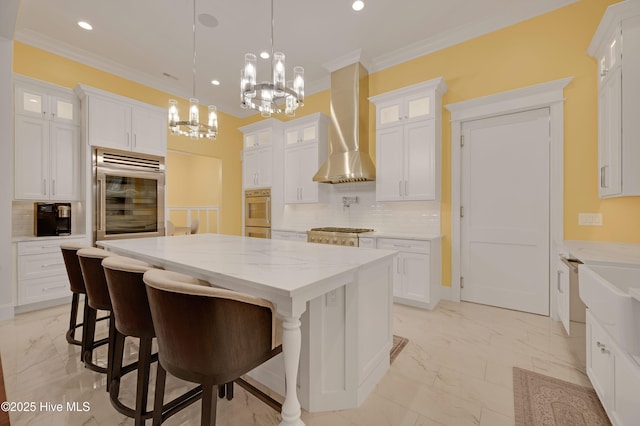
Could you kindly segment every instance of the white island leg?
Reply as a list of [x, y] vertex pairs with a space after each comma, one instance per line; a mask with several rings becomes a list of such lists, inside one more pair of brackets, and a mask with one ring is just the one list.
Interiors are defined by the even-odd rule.
[[285, 400], [282, 406], [282, 420], [279, 426], [304, 426], [304, 422], [301, 419], [301, 407], [297, 395], [297, 378], [300, 358], [301, 346], [301, 332], [300, 327], [301, 323], [299, 318], [286, 316], [283, 320], [283, 328], [282, 343], [284, 360], [286, 389], [285, 390]]

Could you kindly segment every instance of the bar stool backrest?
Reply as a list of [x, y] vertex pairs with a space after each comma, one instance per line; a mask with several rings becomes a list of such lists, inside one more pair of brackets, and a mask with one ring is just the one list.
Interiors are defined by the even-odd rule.
[[78, 257], [76, 252], [82, 249], [91, 248], [90, 246], [71, 243], [65, 243], [60, 246], [62, 253], [70, 284], [70, 288], [73, 293], [87, 294]]
[[104, 258], [115, 255], [114, 253], [98, 248], [88, 248], [77, 251], [78, 258], [79, 258], [85, 285], [87, 291], [88, 303], [92, 308], [100, 310], [111, 310], [111, 303], [103, 268], [101, 263]]
[[143, 275], [157, 337], [160, 363], [168, 372], [184, 380], [199, 383], [224, 384], [236, 379], [267, 360], [273, 356], [272, 350], [275, 346], [273, 305], [269, 301], [248, 295], [210, 286], [199, 285], [198, 280], [184, 275], [162, 270], [149, 270]]
[[102, 261], [116, 324], [117, 330], [124, 335], [142, 338], [154, 338], [155, 334], [145, 287], [143, 276], [146, 271], [154, 268], [154, 266], [138, 260], [120, 256], [109, 256]]

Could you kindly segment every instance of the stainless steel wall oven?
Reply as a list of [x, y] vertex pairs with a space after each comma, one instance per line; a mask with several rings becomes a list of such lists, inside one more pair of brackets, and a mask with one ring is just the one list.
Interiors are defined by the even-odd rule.
[[94, 186], [95, 211], [93, 231], [95, 241], [115, 239], [160, 236], [165, 235], [164, 221], [165, 199], [165, 166], [163, 157], [121, 151], [98, 149], [93, 153], [95, 175]]

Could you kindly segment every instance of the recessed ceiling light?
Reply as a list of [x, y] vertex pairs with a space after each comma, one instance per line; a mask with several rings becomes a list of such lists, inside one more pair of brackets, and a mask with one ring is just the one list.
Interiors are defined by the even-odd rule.
[[264, 59], [268, 59], [270, 56], [269, 52], [265, 51], [264, 51], [260, 53], [260, 57]]
[[211, 81], [211, 84], [216, 86], [220, 85], [220, 81], [214, 79], [214, 80]]
[[197, 16], [200, 23], [204, 26], [211, 28], [214, 28], [218, 26], [218, 21], [214, 16], [207, 13], [203, 13]]
[[92, 25], [87, 22], [83, 21], [79, 21], [77, 25], [86, 30], [91, 30], [93, 29]]
[[361, 0], [355, 0], [352, 5], [352, 9], [355, 11], [359, 11], [363, 9], [364, 7], [364, 2]]

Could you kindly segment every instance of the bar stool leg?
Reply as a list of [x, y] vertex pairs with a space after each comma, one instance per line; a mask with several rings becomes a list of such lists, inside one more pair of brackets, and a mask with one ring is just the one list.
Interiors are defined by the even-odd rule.
[[72, 297], [71, 310], [70, 315], [69, 328], [66, 334], [66, 339], [68, 343], [75, 345], [82, 345], [82, 342], [74, 338], [77, 326], [82, 326], [83, 324], [77, 325], [77, 318], [79, 298], [79, 293], [73, 293]]
[[162, 422], [163, 413], [164, 395], [166, 379], [166, 372], [165, 370], [158, 361], [157, 366], [156, 383], [155, 388], [154, 403], [153, 422], [153, 426], [160, 426]]
[[143, 426], [145, 423], [145, 418], [143, 417], [147, 412], [146, 410], [148, 394], [151, 358], [152, 344], [152, 339], [148, 338], [140, 338], [138, 369], [136, 400], [135, 426]]
[[217, 386], [209, 383], [203, 383], [202, 388], [203, 386], [201, 413], [201, 426], [215, 426], [216, 422], [217, 394]]

